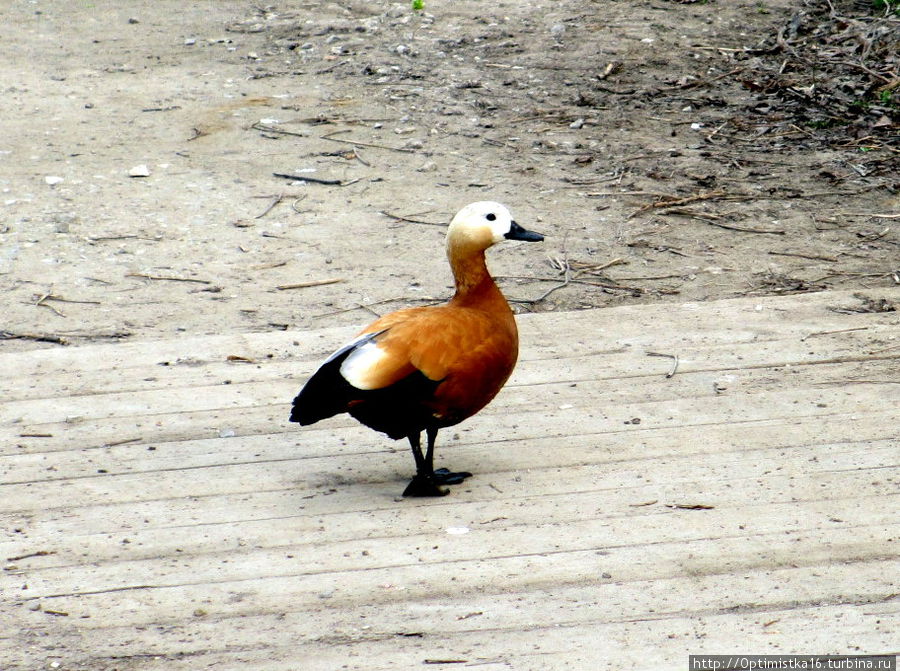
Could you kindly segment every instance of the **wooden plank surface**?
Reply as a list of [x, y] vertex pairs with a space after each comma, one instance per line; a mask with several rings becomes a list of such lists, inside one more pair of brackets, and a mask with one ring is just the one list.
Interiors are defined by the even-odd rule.
[[[477, 473], [444, 500], [404, 500], [398, 496], [413, 467], [406, 448], [341, 417], [304, 429], [285, 422], [289, 401], [319, 360], [354, 332], [350, 329], [198, 337], [0, 354], [0, 449], [1, 669], [390, 669], [427, 666], [502, 669], [686, 668], [688, 653], [897, 653], [900, 510], [900, 313], [867, 311], [859, 294], [828, 293], [521, 316], [522, 359], [509, 385], [481, 415], [440, 434], [437, 461]], [[900, 290], [879, 290], [869, 296], [900, 303]]]

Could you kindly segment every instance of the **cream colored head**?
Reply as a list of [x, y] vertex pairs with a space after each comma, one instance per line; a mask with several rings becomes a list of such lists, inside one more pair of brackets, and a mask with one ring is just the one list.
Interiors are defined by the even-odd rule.
[[543, 239], [541, 235], [524, 229], [514, 221], [508, 209], [500, 203], [489, 201], [478, 201], [470, 204], [461, 209], [453, 219], [448, 229], [447, 240], [448, 247], [473, 247], [483, 250], [505, 239], [532, 241], [539, 241]]

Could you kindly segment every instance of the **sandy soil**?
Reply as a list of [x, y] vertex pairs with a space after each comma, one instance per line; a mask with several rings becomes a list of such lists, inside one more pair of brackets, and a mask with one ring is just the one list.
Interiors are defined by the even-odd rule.
[[[452, 281], [442, 255], [443, 224], [467, 201], [490, 199], [506, 203], [523, 225], [548, 234], [544, 245], [509, 244], [492, 251], [491, 266], [519, 310], [569, 310], [645, 301], [695, 301], [740, 295], [895, 285], [899, 281], [897, 105], [897, 18], [874, 12], [871, 2], [800, 2], [796, 0], [681, 2], [662, 0], [426, 2], [424, 12], [392, 2], [141, 2], [15, 0], [0, 7], [3, 39], [0, 153], [0, 287], [4, 295], [2, 351], [95, 341], [364, 323], [376, 313], [448, 297]], [[304, 176], [336, 183], [299, 182], [272, 173]]]

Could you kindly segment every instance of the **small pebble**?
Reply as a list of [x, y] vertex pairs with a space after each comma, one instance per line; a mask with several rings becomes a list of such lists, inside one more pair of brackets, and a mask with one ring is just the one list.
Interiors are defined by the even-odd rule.
[[134, 178], [148, 177], [151, 173], [149, 167], [145, 164], [141, 164], [133, 167], [128, 171], [128, 176]]

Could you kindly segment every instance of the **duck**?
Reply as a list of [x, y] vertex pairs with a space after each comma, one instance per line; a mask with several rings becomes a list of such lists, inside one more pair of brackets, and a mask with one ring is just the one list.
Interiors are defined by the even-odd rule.
[[[508, 240], [539, 242], [544, 236], [519, 226], [506, 206], [496, 202], [482, 201], [466, 205], [453, 217], [446, 234], [446, 252], [454, 279], [455, 291], [451, 299], [443, 305], [404, 308], [379, 317], [331, 355], [318, 367], [293, 400], [289, 421], [309, 425], [345, 412], [364, 425], [397, 440], [408, 439], [417, 470], [402, 496], [435, 497], [450, 493], [443, 485], [457, 485], [473, 475], [467, 471], [453, 472], [446, 468], [434, 469], [434, 452], [438, 431], [462, 422], [480, 411], [495, 397], [511, 375], [518, 357], [518, 332], [513, 311], [488, 270], [484, 252], [493, 245]], [[424, 430], [428, 442], [424, 454], [421, 447], [421, 435]]]

